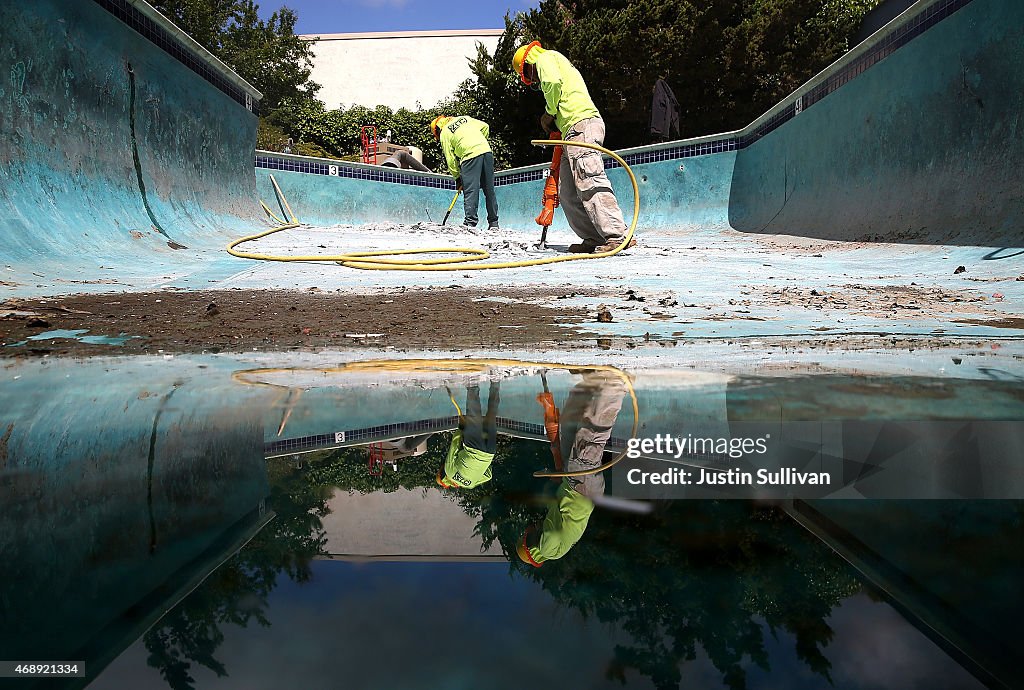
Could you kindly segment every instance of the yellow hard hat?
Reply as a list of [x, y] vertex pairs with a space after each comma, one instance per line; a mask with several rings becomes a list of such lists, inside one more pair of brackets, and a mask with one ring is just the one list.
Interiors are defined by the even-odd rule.
[[527, 538], [528, 536], [534, 528], [530, 527], [524, 534], [519, 541], [517, 548], [517, 554], [522, 562], [535, 567], [539, 567], [543, 564], [535, 560], [532, 556], [526, 543]]
[[438, 470], [435, 479], [436, 483], [441, 487], [447, 489], [452, 488], [456, 488], [457, 485], [448, 482], [444, 472], [444, 466]]
[[440, 115], [436, 117], [431, 121], [430, 125], [430, 129], [434, 137], [438, 138], [439, 134], [439, 130], [443, 125], [443, 121], [450, 119], [449, 116]]
[[512, 64], [514, 69], [524, 84], [529, 85], [533, 83], [524, 76], [524, 66], [528, 53], [534, 48], [542, 49], [540, 44], [537, 40], [527, 45], [520, 47], [513, 56]]

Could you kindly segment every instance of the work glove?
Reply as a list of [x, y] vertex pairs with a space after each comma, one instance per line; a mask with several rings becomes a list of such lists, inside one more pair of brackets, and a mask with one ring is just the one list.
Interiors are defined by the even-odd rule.
[[462, 191], [463, 189], [463, 185], [461, 177], [459, 177], [455, 179], [456, 185], [456, 190], [458, 191]]
[[545, 112], [540, 119], [540, 125], [544, 132], [548, 135], [555, 130], [555, 120], [553, 116]]

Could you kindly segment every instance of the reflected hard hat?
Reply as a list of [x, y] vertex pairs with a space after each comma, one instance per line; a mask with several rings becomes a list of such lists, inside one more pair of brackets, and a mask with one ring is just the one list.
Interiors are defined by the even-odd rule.
[[436, 483], [441, 487], [446, 489], [451, 488], [455, 488], [457, 485], [448, 482], [445, 476], [443, 466], [437, 473], [435, 479]]
[[533, 529], [532, 527], [524, 533], [517, 546], [517, 554], [521, 561], [534, 567], [541, 567], [542, 563], [535, 560], [530, 553], [529, 548], [526, 543], [527, 537]]
[[524, 76], [524, 66], [527, 57], [532, 48], [537, 48], [543, 50], [539, 42], [535, 41], [527, 45], [520, 47], [513, 56], [512, 64], [514, 69], [524, 84], [530, 85], [532, 82]]
[[430, 124], [430, 129], [433, 135], [436, 139], [439, 135], [439, 128], [444, 125], [442, 121], [445, 121], [451, 118], [447, 116], [442, 115], [436, 117], [432, 120]]

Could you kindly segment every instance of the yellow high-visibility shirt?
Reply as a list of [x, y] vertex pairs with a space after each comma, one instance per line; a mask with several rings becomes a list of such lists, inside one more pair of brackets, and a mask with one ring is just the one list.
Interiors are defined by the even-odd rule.
[[551, 50], [540, 51], [534, 50], [527, 55], [527, 62], [536, 66], [541, 89], [545, 98], [547, 113], [554, 116], [557, 129], [565, 135], [572, 126], [585, 119], [601, 116], [590, 95], [580, 72], [561, 53]]
[[543, 522], [541, 533], [537, 545], [528, 548], [531, 558], [537, 563], [562, 558], [579, 540], [585, 531], [594, 508], [594, 502], [570, 488], [567, 482], [563, 481], [556, 494], [556, 502], [549, 510]]
[[458, 178], [460, 175], [461, 163], [491, 151], [487, 138], [489, 134], [489, 125], [476, 119], [466, 116], [458, 116], [449, 119], [441, 128], [440, 141], [447, 165], [452, 176]]
[[495, 454], [483, 451], [464, 445], [462, 429], [454, 433], [445, 462], [443, 479], [446, 487], [474, 488], [492, 479], [491, 465]]

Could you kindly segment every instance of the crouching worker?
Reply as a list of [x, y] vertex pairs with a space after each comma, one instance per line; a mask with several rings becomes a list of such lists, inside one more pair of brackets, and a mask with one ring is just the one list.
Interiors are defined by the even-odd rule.
[[464, 199], [465, 226], [474, 227], [478, 224], [479, 192], [483, 191], [487, 213], [488, 228], [494, 230], [499, 229], [498, 207], [494, 187], [494, 157], [488, 142], [489, 126], [483, 122], [467, 116], [439, 116], [432, 121], [430, 127], [435, 140], [439, 140], [450, 173], [456, 180], [456, 188], [463, 191]]
[[[437, 484], [444, 488], [474, 488], [492, 479], [491, 465], [495, 455], [497, 436], [496, 421], [500, 397], [500, 383], [495, 381], [490, 383], [486, 416], [482, 412], [479, 389], [477, 385], [467, 386], [466, 409], [464, 414], [459, 410], [459, 426], [452, 439], [444, 465], [439, 470], [436, 477]], [[454, 405], [454, 398], [449, 390]]]
[[[565, 146], [559, 170], [559, 187], [560, 201], [569, 226], [582, 241], [569, 247], [569, 252], [580, 253], [608, 252], [622, 245], [627, 227], [605, 170], [601, 154], [597, 150], [575, 146]], [[546, 108], [540, 124], [547, 134], [554, 130], [561, 131], [563, 140], [602, 145], [605, 137], [605, 124], [580, 73], [564, 55], [552, 50], [544, 50], [537, 41], [518, 49], [513, 57], [513, 68], [525, 85], [538, 85], [544, 96]], [[626, 248], [636, 246], [632, 238]]]
[[[558, 435], [559, 457], [568, 458], [565, 469], [571, 473], [601, 467], [603, 455], [627, 390], [624, 380], [614, 372], [599, 370], [585, 373], [582, 381], [573, 388], [560, 415]], [[525, 563], [538, 568], [546, 561], [560, 559], [579, 541], [585, 531], [594, 508], [593, 499], [604, 495], [605, 481], [602, 473], [563, 478], [556, 492], [553, 503], [543, 521], [528, 528], [517, 545], [517, 555]]]

